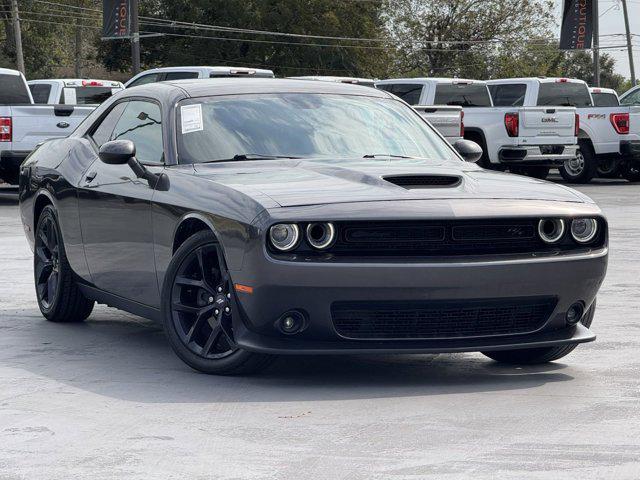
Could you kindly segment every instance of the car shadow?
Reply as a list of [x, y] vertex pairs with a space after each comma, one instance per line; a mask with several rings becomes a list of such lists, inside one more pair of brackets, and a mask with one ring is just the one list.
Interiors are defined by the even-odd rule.
[[460, 394], [475, 392], [495, 392], [536, 388], [545, 384], [572, 380], [573, 376], [562, 372], [567, 366], [558, 363], [532, 367], [519, 367], [500, 365], [478, 354], [353, 356], [281, 356], [264, 372], [248, 376], [235, 377], [209, 376], [195, 372], [181, 362], [171, 350], [161, 329], [151, 322], [100, 306], [87, 322], [79, 324], [54, 324], [44, 321], [37, 310], [16, 312], [0, 311], [0, 363], [5, 367], [21, 369], [66, 385], [70, 394], [75, 389], [115, 398], [143, 403], [269, 402], [387, 398]]

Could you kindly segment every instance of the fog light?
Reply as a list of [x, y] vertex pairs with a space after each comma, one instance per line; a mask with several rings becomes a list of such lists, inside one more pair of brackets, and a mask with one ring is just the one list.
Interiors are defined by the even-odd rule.
[[584, 312], [584, 308], [581, 303], [574, 303], [567, 311], [566, 316], [566, 320], [568, 324], [573, 325], [577, 324], [582, 318]]
[[277, 324], [278, 327], [282, 333], [289, 335], [297, 333], [304, 327], [305, 319], [304, 315], [300, 312], [296, 311], [290, 311], [281, 316]]

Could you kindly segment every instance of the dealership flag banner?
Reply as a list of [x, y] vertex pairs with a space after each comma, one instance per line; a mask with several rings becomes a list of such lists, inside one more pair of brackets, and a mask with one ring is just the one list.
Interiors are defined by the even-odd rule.
[[598, 0], [565, 0], [564, 5], [562, 22], [560, 40], [560, 49], [568, 50], [581, 49], [591, 49], [593, 28], [593, 2]]
[[103, 0], [103, 38], [108, 39], [121, 39], [130, 38], [130, 0]]

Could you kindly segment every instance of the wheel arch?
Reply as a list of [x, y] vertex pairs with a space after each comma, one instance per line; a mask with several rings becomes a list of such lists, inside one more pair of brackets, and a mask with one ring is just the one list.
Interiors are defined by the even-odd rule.
[[33, 206], [33, 221], [34, 229], [43, 210], [48, 204], [56, 208], [55, 200], [52, 194], [48, 190], [44, 189], [40, 189], [36, 194]]
[[196, 233], [205, 230], [210, 230], [219, 241], [220, 238], [212, 222], [202, 214], [193, 212], [185, 215], [178, 221], [173, 236], [172, 254], [174, 254], [186, 240]]

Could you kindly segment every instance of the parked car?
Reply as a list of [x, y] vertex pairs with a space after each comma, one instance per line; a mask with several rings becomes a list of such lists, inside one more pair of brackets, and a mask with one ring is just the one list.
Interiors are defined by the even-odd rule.
[[41, 80], [31, 80], [27, 82], [29, 88], [35, 104], [41, 104], [92, 105], [98, 105], [120, 90], [124, 89], [124, 85], [120, 82], [115, 81], [88, 79], [45, 79]]
[[636, 85], [624, 93], [620, 96], [620, 104], [628, 106], [640, 106], [640, 85]]
[[241, 67], [211, 66], [180, 66], [178, 67], [164, 67], [146, 70], [135, 76], [125, 83], [126, 88], [155, 82], [185, 79], [194, 79], [240, 77], [274, 78], [272, 70]]
[[294, 79], [313, 80], [320, 81], [325, 81], [354, 84], [371, 87], [374, 87], [376, 80], [367, 78], [350, 77], [338, 76], [296, 76], [287, 78]]
[[10, 184], [17, 184], [18, 178], [19, 166], [31, 151], [41, 142], [50, 138], [67, 136], [96, 107], [67, 105], [34, 105], [32, 97], [24, 76], [16, 70], [0, 69], [0, 179]]
[[387, 92], [334, 82], [225, 79], [157, 83], [129, 89], [101, 104], [69, 138], [44, 142], [21, 167], [20, 214], [33, 252], [37, 301], [43, 315], [54, 323], [86, 320], [96, 300], [161, 322], [176, 354], [193, 368], [209, 373], [239, 373], [264, 366], [274, 354], [428, 353], [478, 351], [503, 362], [536, 363], [555, 360], [596, 337], [589, 329], [595, 313], [595, 299], [607, 267], [607, 223], [600, 209], [586, 195], [556, 184], [484, 170], [473, 164], [482, 154], [476, 143], [462, 140], [453, 148], [415, 111]]
[[613, 89], [597, 87], [590, 87], [589, 89], [593, 102], [594, 106], [599, 107], [616, 107], [620, 105], [619, 99], [616, 91]]
[[609, 173], [614, 169], [620, 169], [622, 175], [629, 179], [634, 176], [628, 173], [633, 163], [640, 160], [631, 155], [629, 145], [640, 141], [640, 131], [630, 129], [630, 108], [625, 106], [595, 107], [587, 85], [583, 80], [563, 78], [515, 78], [509, 79], [492, 80], [488, 82], [494, 99], [494, 103], [499, 104], [515, 103], [526, 107], [531, 106], [554, 107], [558, 105], [576, 107], [579, 115], [579, 149], [577, 157], [567, 160], [559, 169], [561, 174], [566, 181], [573, 183], [588, 183], [598, 172], [598, 167], [603, 175]]
[[484, 151], [480, 164], [485, 168], [504, 169], [542, 179], [546, 178], [551, 167], [560, 165], [566, 160], [575, 158], [577, 148], [576, 141], [576, 116], [574, 108], [566, 107], [552, 109], [535, 106], [493, 105], [486, 82], [466, 79], [436, 78], [414, 78], [377, 81], [376, 87], [393, 93], [413, 105], [440, 106], [438, 105], [461, 106], [464, 114], [464, 138], [478, 143]]

